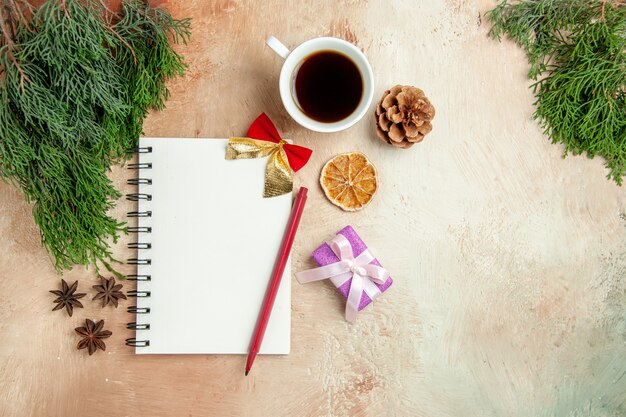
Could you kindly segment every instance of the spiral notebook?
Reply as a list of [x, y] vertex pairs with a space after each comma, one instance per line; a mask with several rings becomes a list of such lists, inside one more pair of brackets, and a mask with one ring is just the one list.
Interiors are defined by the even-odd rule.
[[[136, 331], [135, 337], [126, 341], [138, 354], [246, 354], [290, 211], [291, 195], [263, 199], [266, 158], [232, 161], [224, 160], [227, 139], [140, 138], [138, 163], [128, 165], [133, 177], [128, 182], [137, 186], [137, 192], [126, 197], [137, 202], [137, 210], [129, 213], [129, 222], [136, 218], [138, 226], [129, 228], [132, 241], [128, 246], [137, 250], [137, 257], [128, 261], [137, 266], [137, 273], [126, 278], [137, 281], [137, 289], [128, 293], [137, 303], [127, 309], [137, 317], [128, 327]], [[273, 354], [288, 354], [290, 349], [290, 265], [288, 261], [260, 353]]]

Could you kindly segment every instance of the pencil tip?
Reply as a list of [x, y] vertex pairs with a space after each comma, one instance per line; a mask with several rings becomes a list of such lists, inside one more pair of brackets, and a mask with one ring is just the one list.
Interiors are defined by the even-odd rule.
[[249, 372], [249, 370], [246, 370], [245, 372], [245, 376], [248, 376]]

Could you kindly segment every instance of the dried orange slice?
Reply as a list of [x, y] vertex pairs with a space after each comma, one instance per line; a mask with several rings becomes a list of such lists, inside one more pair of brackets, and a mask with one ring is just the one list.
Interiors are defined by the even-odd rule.
[[334, 204], [346, 211], [354, 211], [362, 209], [371, 201], [377, 190], [377, 176], [376, 169], [366, 156], [360, 153], [344, 153], [336, 156], [327, 162], [322, 169], [320, 180], [321, 185], [328, 199]]

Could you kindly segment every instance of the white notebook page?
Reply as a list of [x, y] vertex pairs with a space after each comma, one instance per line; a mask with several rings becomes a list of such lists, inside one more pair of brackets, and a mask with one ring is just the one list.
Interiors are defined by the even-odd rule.
[[[139, 291], [150, 291], [150, 298], [137, 298], [137, 307], [150, 307], [150, 314], [137, 314], [137, 323], [150, 323], [150, 330], [137, 330], [136, 339], [151, 341], [149, 346], [136, 348], [136, 354], [246, 354], [291, 208], [292, 194], [271, 198], [262, 198], [267, 158], [228, 161], [224, 159], [226, 139], [140, 138], [140, 147], [152, 147], [152, 152], [140, 154], [140, 163], [152, 163], [152, 168], [138, 171], [140, 178], [152, 178], [152, 185], [139, 185], [139, 192], [152, 195], [151, 201], [139, 201], [138, 210], [151, 210], [151, 218], [139, 218], [138, 226], [151, 227], [151, 233], [137, 233], [137, 242], [151, 242], [151, 249], [138, 250], [138, 258], [151, 259], [151, 265], [138, 265], [138, 274], [150, 274], [151, 282], [137, 282]], [[290, 319], [291, 269], [288, 261], [260, 353], [287, 354], [290, 349]]]

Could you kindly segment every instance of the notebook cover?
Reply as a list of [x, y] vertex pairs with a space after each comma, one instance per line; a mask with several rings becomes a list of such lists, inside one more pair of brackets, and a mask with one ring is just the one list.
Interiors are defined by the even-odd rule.
[[[289, 215], [292, 201], [291, 194], [270, 198], [262, 198], [266, 158], [230, 161], [224, 159], [227, 139], [140, 138], [140, 148], [152, 147], [152, 153], [139, 153], [139, 163], [151, 165], [151, 169], [140, 169], [138, 177], [152, 179], [151, 185], [140, 184], [138, 192], [152, 196], [150, 201], [139, 200], [138, 211], [151, 211], [151, 217], [138, 217], [138, 226], [151, 228], [151, 233], [137, 233], [138, 242], [151, 242], [151, 249], [138, 249], [138, 259], [150, 259], [150, 265], [138, 265], [138, 274], [151, 275], [151, 282], [137, 281], [137, 291], [150, 291], [150, 297], [137, 298], [137, 306], [150, 308], [149, 314], [137, 314], [136, 323], [150, 323], [149, 330], [136, 330], [136, 340], [149, 340], [149, 346], [136, 348], [137, 354], [246, 354]], [[290, 349], [290, 315], [291, 269], [288, 261], [260, 354], [288, 354]]]

